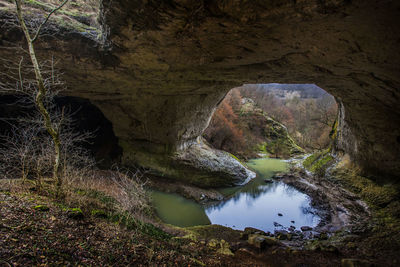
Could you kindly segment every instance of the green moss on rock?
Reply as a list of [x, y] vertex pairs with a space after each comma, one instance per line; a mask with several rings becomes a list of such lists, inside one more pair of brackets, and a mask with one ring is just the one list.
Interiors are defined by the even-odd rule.
[[91, 212], [92, 216], [99, 218], [106, 218], [108, 217], [106, 212], [102, 210], [98, 210], [96, 209], [97, 210], [92, 210]]
[[73, 208], [69, 209], [67, 213], [68, 213], [68, 217], [70, 218], [77, 219], [81, 219], [85, 216], [84, 215], [82, 211], [80, 208]]
[[49, 209], [49, 207], [45, 205], [38, 205], [34, 206], [34, 209], [40, 211], [48, 211]]
[[333, 163], [335, 158], [330, 154], [330, 150], [329, 148], [327, 149], [322, 151], [316, 152], [308, 157], [304, 160], [303, 165], [306, 169], [318, 175], [324, 175], [325, 172], [328, 167]]

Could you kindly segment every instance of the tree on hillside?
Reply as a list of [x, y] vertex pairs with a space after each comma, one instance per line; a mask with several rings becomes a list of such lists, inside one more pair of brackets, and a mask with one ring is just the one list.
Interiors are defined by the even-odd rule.
[[[31, 66], [24, 66], [24, 58], [22, 57], [19, 62], [17, 68], [9, 67], [11, 74], [4, 74], [8, 80], [16, 80], [16, 85], [14, 89], [11, 83], [1, 83], [0, 90], [6, 94], [12, 93], [22, 96], [19, 102], [32, 101], [40, 116], [36, 117], [32, 115], [23, 119], [23, 126], [16, 124], [12, 126], [13, 131], [10, 139], [4, 141], [7, 144], [12, 145], [10, 142], [14, 141], [14, 147], [20, 146], [25, 150], [24, 144], [30, 140], [30, 149], [25, 156], [31, 157], [30, 162], [37, 161], [36, 168], [37, 171], [45, 165], [40, 159], [44, 158], [35, 153], [38, 151], [47, 151], [43, 154], [52, 155], [52, 177], [56, 181], [57, 191], [57, 196], [62, 185], [62, 180], [59, 174], [59, 170], [61, 161], [61, 127], [65, 122], [66, 118], [64, 108], [59, 112], [54, 112], [54, 97], [63, 85], [54, 69], [54, 64], [53, 60], [40, 63], [37, 58], [34, 46], [35, 42], [39, 39], [41, 32], [52, 15], [63, 7], [69, 0], [65, 0], [46, 15], [37, 27], [32, 27], [32, 23], [27, 24], [24, 18], [21, 0], [14, 0], [18, 22], [18, 24], [24, 35], [28, 51]], [[38, 126], [38, 122], [45, 129], [51, 141], [45, 142]], [[42, 146], [46, 144], [51, 144], [52, 148], [52, 152]], [[27, 178], [24, 173], [22, 178]], [[37, 144], [35, 140], [41, 140]]]
[[243, 132], [238, 128], [236, 124], [237, 120], [237, 116], [234, 112], [230, 104], [226, 99], [220, 105], [214, 114], [209, 126], [204, 133], [206, 138], [213, 146], [227, 151], [233, 153], [242, 150], [244, 146]]
[[14, 0], [15, 2], [18, 20], [25, 37], [28, 48], [30, 58], [35, 75], [37, 87], [35, 94], [35, 104], [43, 119], [44, 125], [47, 131], [51, 137], [53, 142], [55, 155], [53, 169], [53, 178], [56, 182], [58, 188], [57, 193], [58, 194], [62, 184], [62, 180], [58, 174], [60, 162], [60, 148], [61, 144], [60, 139], [60, 126], [62, 123], [63, 117], [62, 115], [60, 121], [55, 122], [45, 105], [45, 98], [49, 90], [45, 83], [40, 66], [37, 59], [34, 47], [34, 43], [38, 40], [41, 30], [53, 14], [63, 7], [69, 0], [64, 0], [61, 4], [50, 12], [36, 30], [32, 36], [27, 27], [23, 16], [21, 0]]

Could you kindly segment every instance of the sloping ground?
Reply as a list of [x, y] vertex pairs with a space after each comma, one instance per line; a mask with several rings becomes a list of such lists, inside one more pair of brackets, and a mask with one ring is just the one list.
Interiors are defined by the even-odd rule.
[[[109, 212], [93, 211], [95, 199], [87, 198], [80, 208], [68, 208], [65, 202], [58, 202], [46, 195], [45, 191], [39, 194], [23, 186], [14, 187], [9, 191], [1, 180], [0, 203], [0, 266], [71, 266], [83, 265], [88, 266], [269, 266], [275, 266], [303, 264], [310, 266], [336, 266], [339, 262], [336, 252], [294, 251], [285, 247], [273, 247], [265, 251], [246, 245], [246, 241], [240, 241], [238, 232], [226, 227], [218, 226], [194, 227], [186, 229], [172, 228], [168, 226], [160, 226], [171, 234], [169, 234], [149, 223], [140, 226], [133, 224], [129, 219], [114, 219]], [[111, 198], [97, 191], [96, 198], [109, 201]], [[185, 237], [173, 237], [181, 235], [187, 233]], [[92, 209], [91, 213], [86, 211]]]
[[237, 97], [237, 91], [232, 90], [219, 106], [211, 120], [209, 127], [205, 130], [204, 135], [207, 141], [215, 147], [229, 152], [241, 158], [255, 158], [268, 155], [274, 157], [286, 158], [299, 154], [304, 153], [304, 150], [296, 144], [289, 134], [287, 128], [282, 124], [276, 121], [254, 103], [253, 99]]
[[[335, 183], [334, 187], [339, 203], [342, 184], [352, 185], [353, 189], [364, 188], [363, 192], [355, 194], [349, 201], [357, 201], [359, 195], [371, 205], [372, 215], [371, 220], [362, 221], [348, 229], [337, 232], [328, 239], [322, 237], [316, 240], [310, 240], [305, 248], [289, 247], [282, 243], [262, 249], [249, 245], [246, 241], [240, 239], [240, 232], [219, 225], [192, 227], [184, 229], [161, 224], [149, 215], [142, 217], [142, 223], [133, 217], [123, 217], [119, 206], [112, 197], [101, 191], [70, 190], [68, 198], [61, 201], [55, 201], [47, 190], [33, 191], [29, 184], [10, 187], [2, 180], [0, 185], [0, 266], [65, 265], [104, 266], [293, 266], [358, 266], [370, 266], [374, 264], [381, 266], [396, 266], [399, 261], [399, 203], [397, 193], [389, 188], [379, 186], [364, 178], [351, 180], [351, 175], [341, 172], [337, 179], [322, 181], [314, 176], [312, 183]], [[350, 208], [343, 202], [344, 207], [338, 210], [342, 212]], [[318, 191], [318, 195], [324, 197], [324, 192]], [[368, 187], [362, 187], [363, 183], [368, 183]]]
[[[121, 226], [93, 216], [85, 216], [81, 218], [70, 218], [67, 212], [44, 197], [40, 197], [35, 194], [13, 194], [1, 192], [0, 197], [1, 205], [0, 244], [0, 266], [31, 266], [35, 265], [48, 266], [82, 265], [87, 266], [246, 266], [280, 266], [306, 263], [310, 266], [316, 265], [334, 266], [338, 264], [335, 253], [294, 252], [285, 249], [269, 250], [265, 255], [256, 249], [244, 248], [237, 250], [234, 256], [227, 256], [216, 253], [220, 247], [208, 247], [205, 242], [188, 239], [172, 239], [161, 236], [144, 234], [140, 229], [127, 229]], [[210, 239], [218, 235], [222, 237], [227, 236], [217, 227], [215, 232], [205, 229], [195, 229], [204, 236], [210, 235]], [[35, 209], [38, 203], [50, 209]]]
[[304, 153], [304, 149], [300, 148], [290, 136], [286, 127], [273, 119], [255, 105], [253, 101], [249, 101], [250, 99], [246, 99], [248, 102], [241, 107], [240, 116], [241, 126], [244, 128], [248, 135], [253, 135], [253, 140], [260, 140], [253, 148], [258, 152], [266, 152], [271, 154], [271, 156], [287, 158], [294, 155]]
[[30, 193], [18, 193], [0, 192], [1, 213], [0, 230], [0, 266], [31, 266], [35, 265], [52, 266], [80, 265], [91, 266], [120, 266], [135, 265], [156, 266], [171, 265], [178, 266], [183, 265], [188, 266], [219, 265], [222, 256], [212, 254], [204, 248], [184, 240], [172, 240], [171, 236], [159, 230], [155, 231], [150, 234], [137, 227], [132, 228], [122, 226], [118, 223], [113, 223], [105, 219], [98, 218], [94, 215], [74, 216], [59, 204], [46, 197]]

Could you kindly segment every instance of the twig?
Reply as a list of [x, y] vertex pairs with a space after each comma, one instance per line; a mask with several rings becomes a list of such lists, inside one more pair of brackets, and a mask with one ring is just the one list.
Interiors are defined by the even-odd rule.
[[21, 70], [23, 59], [24, 59], [22, 55], [20, 62], [19, 63], [18, 71], [19, 75], [20, 85], [21, 91], [23, 88], [23, 82]]
[[64, 0], [62, 4], [55, 8], [47, 15], [45, 19], [40, 25], [37, 30], [35, 35], [32, 39], [32, 43], [34, 43], [37, 39], [40, 33], [41, 29], [47, 22], [51, 16], [53, 14], [64, 6], [68, 1], [69, 0]]
[[3, 263], [10, 267], [12, 266], [7, 262], [4, 260], [0, 260], [0, 263]]

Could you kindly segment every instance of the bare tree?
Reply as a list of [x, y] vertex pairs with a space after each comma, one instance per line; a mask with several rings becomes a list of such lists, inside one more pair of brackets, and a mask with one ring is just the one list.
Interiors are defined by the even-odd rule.
[[54, 123], [45, 105], [44, 100], [47, 91], [41, 70], [40, 66], [37, 59], [36, 54], [34, 47], [34, 42], [38, 39], [40, 32], [42, 28], [47, 22], [53, 14], [64, 6], [69, 0], [64, 0], [59, 6], [55, 8], [46, 16], [44, 20], [39, 26], [32, 37], [27, 27], [23, 16], [21, 0], [15, 0], [17, 15], [21, 28], [25, 36], [26, 41], [28, 46], [29, 54], [34, 71], [36, 80], [37, 88], [35, 99], [35, 104], [39, 111], [43, 119], [44, 124], [47, 131], [51, 137], [53, 141], [55, 155], [53, 169], [53, 177], [56, 181], [58, 190], [57, 191], [57, 196], [62, 185], [62, 180], [58, 174], [60, 162], [60, 148], [61, 144], [60, 139], [60, 125], [63, 119], [63, 114], [61, 117], [61, 121], [57, 123]]

